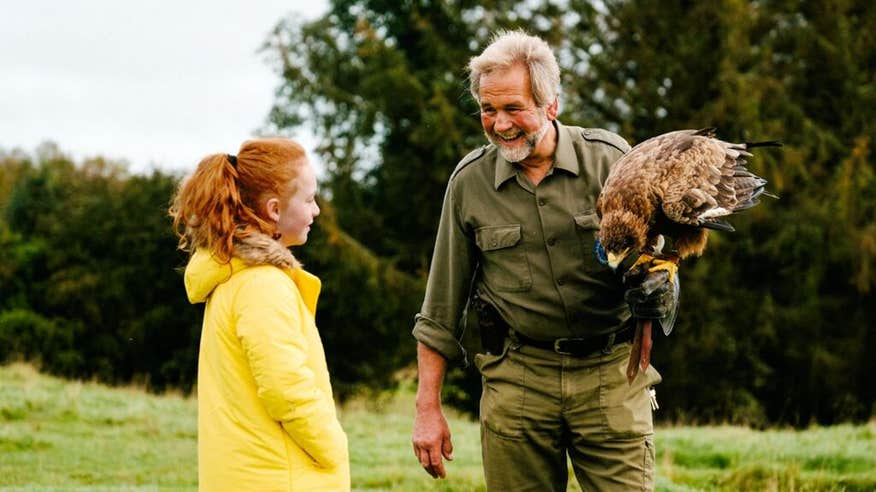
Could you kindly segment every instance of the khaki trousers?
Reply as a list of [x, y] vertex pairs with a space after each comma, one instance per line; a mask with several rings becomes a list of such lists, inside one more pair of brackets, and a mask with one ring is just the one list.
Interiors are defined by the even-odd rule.
[[583, 491], [649, 491], [654, 489], [654, 449], [652, 415], [648, 389], [662, 380], [659, 374], [652, 366], [629, 385], [625, 373], [631, 347], [629, 342], [615, 345], [605, 353], [599, 352], [585, 358], [566, 356], [507, 340], [501, 355], [476, 354], [475, 363], [482, 375], [483, 389], [480, 405], [482, 451], [487, 490], [497, 492], [528, 491], [566, 491], [568, 478], [567, 456], [571, 461], [576, 477]]

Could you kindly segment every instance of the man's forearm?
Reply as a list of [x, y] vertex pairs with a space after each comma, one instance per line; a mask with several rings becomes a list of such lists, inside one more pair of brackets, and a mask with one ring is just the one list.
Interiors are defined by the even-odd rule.
[[416, 401], [417, 408], [422, 409], [440, 407], [440, 394], [447, 365], [447, 360], [439, 353], [421, 342], [417, 342], [418, 366], [418, 376], [419, 380]]

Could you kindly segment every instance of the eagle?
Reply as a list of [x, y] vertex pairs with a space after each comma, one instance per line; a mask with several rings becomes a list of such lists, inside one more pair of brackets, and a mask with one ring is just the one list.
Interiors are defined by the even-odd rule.
[[[765, 190], [767, 181], [748, 170], [746, 158], [753, 157], [749, 150], [756, 147], [781, 146], [777, 141], [730, 143], [716, 138], [715, 128], [674, 131], [653, 137], [635, 146], [614, 164], [604, 184], [596, 205], [596, 210], [601, 222], [598, 234], [597, 256], [615, 270], [627, 256], [639, 254], [639, 258], [625, 276], [643, 278], [645, 273], [666, 270], [670, 281], [675, 281], [679, 259], [701, 255], [706, 247], [709, 229], [731, 231], [735, 229], [723, 218], [758, 205], [761, 195], [778, 198]], [[650, 320], [639, 320], [627, 376], [631, 383], [640, 368], [647, 369], [650, 355]], [[672, 240], [672, 250], [667, 253], [662, 251], [666, 239]]]

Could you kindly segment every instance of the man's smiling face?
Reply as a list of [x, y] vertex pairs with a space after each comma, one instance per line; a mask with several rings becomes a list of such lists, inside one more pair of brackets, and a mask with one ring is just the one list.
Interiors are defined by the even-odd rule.
[[510, 162], [520, 162], [530, 156], [549, 128], [549, 121], [545, 109], [537, 107], [532, 94], [529, 72], [523, 65], [515, 64], [508, 68], [481, 75], [479, 91], [482, 124], [487, 139], [497, 146], [502, 156]]

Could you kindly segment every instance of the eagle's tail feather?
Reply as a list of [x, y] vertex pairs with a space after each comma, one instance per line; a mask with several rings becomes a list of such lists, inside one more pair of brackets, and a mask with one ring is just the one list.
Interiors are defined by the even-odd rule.
[[705, 228], [733, 232], [736, 230], [732, 225], [725, 221], [717, 219], [711, 219], [709, 220], [701, 220], [700, 225]]
[[755, 206], [761, 202], [758, 199], [754, 198], [746, 201], [741, 202], [734, 207], [732, 211], [735, 213], [749, 209]]
[[746, 149], [757, 147], [779, 147], [783, 146], [782, 141], [762, 141], [760, 142], [745, 142]]
[[754, 179], [755, 175], [749, 171], [743, 166], [738, 166], [734, 167], [734, 172], [733, 177], [750, 177]]

